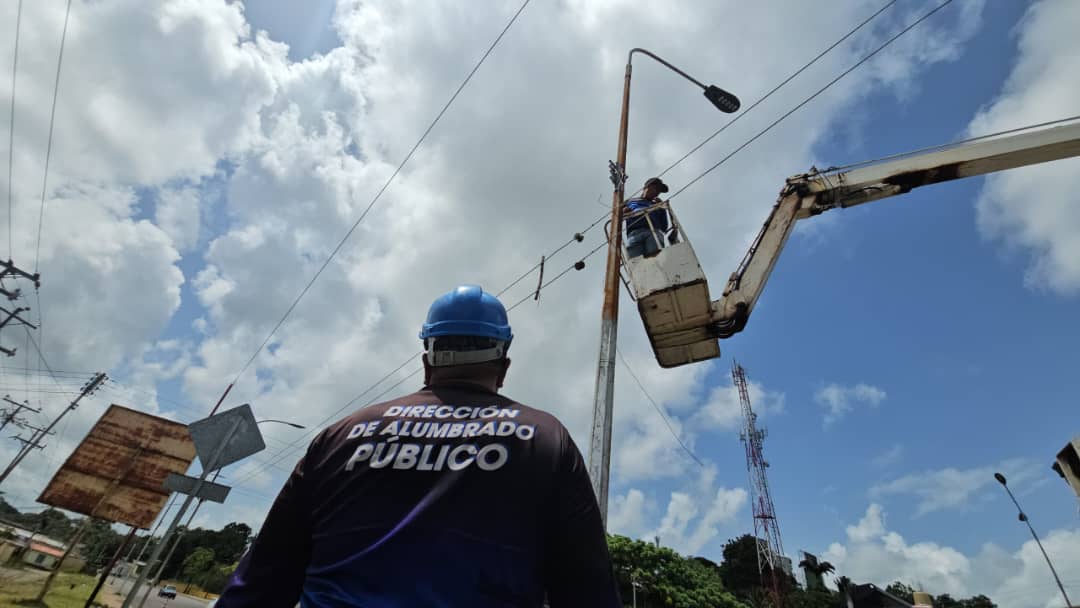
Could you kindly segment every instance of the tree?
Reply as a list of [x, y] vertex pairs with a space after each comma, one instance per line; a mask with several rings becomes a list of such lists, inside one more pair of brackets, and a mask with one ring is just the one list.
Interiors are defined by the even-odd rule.
[[226, 525], [220, 530], [209, 530], [201, 528], [186, 530], [180, 537], [172, 557], [166, 565], [162, 575], [166, 578], [176, 577], [181, 574], [184, 561], [190, 554], [198, 548], [203, 547], [213, 550], [216, 560], [220, 563], [226, 564], [238, 561], [242, 554], [251, 536], [251, 528], [245, 524], [233, 522]]
[[729, 540], [723, 547], [723, 561], [720, 567], [720, 575], [726, 587], [741, 598], [749, 599], [752, 590], [761, 587], [761, 577], [758, 570], [757, 555], [757, 540], [751, 535], [745, 534], [737, 538]]
[[[745, 534], [735, 539], [729, 540], [725, 545], [723, 551], [723, 561], [719, 568], [721, 577], [726, 588], [739, 598], [745, 601], [749, 601], [754, 590], [761, 588], [762, 574], [768, 580], [770, 573], [766, 565], [764, 572], [759, 573], [757, 555], [757, 539], [749, 534]], [[786, 594], [796, 587], [796, 580], [787, 573], [780, 571], [781, 592]]]
[[204, 591], [220, 594], [223, 590], [229, 579], [237, 567], [239, 563], [233, 563], [228, 565], [216, 564], [201, 576], [197, 582]]
[[835, 567], [829, 561], [824, 561], [818, 562], [815, 556], [807, 554], [808, 557], [800, 561], [798, 565], [805, 571], [806, 579], [807, 589], [825, 589], [824, 580], [824, 575], [829, 574], [835, 571]]
[[184, 580], [188, 585], [185, 591], [190, 588], [191, 583], [202, 576], [214, 566], [215, 562], [215, 555], [213, 550], [205, 547], [199, 547], [187, 556], [183, 562], [182, 569]]
[[617, 535], [608, 535], [608, 544], [621, 594], [626, 602], [633, 596], [633, 582], [638, 584], [637, 594], [639, 602], [644, 604], [688, 608], [745, 608], [734, 596], [725, 590], [716, 564], [704, 558], [686, 558], [667, 548]]
[[112, 529], [112, 523], [103, 520], [95, 519], [90, 522], [85, 533], [80, 542], [82, 546], [82, 554], [86, 561], [85, 571], [91, 573], [104, 566], [123, 542], [123, 537]]
[[895, 581], [886, 587], [885, 591], [888, 593], [909, 603], [913, 603], [913, 595], [916, 590], [910, 586], [900, 581]]

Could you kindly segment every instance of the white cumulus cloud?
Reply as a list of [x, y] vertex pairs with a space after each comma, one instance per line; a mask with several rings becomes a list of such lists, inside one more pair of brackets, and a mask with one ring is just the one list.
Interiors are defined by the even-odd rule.
[[833, 382], [815, 392], [814, 400], [826, 409], [824, 420], [826, 426], [833, 424], [852, 411], [856, 406], [863, 405], [870, 407], [877, 407], [886, 397], [886, 392], [878, 387], [869, 384], [859, 383], [852, 386], [844, 386]]
[[[882, 588], [895, 581], [918, 586], [935, 595], [948, 593], [956, 599], [984, 593], [999, 605], [1014, 608], [1054, 608], [1062, 606], [1061, 598], [1051, 579], [1043, 557], [1034, 541], [1025, 542], [1013, 552], [992, 543], [985, 543], [975, 555], [968, 555], [952, 547], [929, 541], [912, 542], [886, 526], [884, 509], [878, 503], [871, 503], [858, 523], [847, 528], [847, 538], [842, 542], [833, 542], [821, 556], [835, 565], [838, 571], [858, 583], [872, 582]], [[1044, 536], [1043, 542], [1048, 554], [1058, 564], [1067, 587], [1074, 594], [1080, 592], [1076, 575], [1080, 573], [1080, 529], [1057, 529]]]
[[[977, 203], [977, 218], [980, 231], [986, 237], [1029, 252], [1032, 260], [1025, 280], [1030, 286], [1049, 289], [1065, 294], [1080, 293], [1080, 159], [1073, 158], [988, 176]], [[1080, 3], [1055, 0], [1043, 0], [1031, 3], [1016, 33], [1019, 53], [1007, 82], [997, 98], [974, 117], [968, 128], [973, 136], [1077, 115], [1076, 101], [1080, 96], [1080, 38], [1074, 34], [1074, 25], [1080, 21]]]
[[1000, 471], [1007, 477], [1011, 488], [1022, 490], [1038, 477], [1039, 464], [1026, 460], [1008, 460], [997, 465], [960, 469], [952, 467], [907, 475], [874, 485], [870, 491], [871, 497], [877, 498], [893, 495], [909, 495], [917, 498], [916, 517], [947, 509], [958, 510], [967, 509], [980, 502], [986, 489], [997, 484], [993, 474]]

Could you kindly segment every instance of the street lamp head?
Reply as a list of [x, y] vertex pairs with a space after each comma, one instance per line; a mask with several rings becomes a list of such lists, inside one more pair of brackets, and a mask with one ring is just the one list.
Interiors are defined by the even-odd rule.
[[1007, 485], [1007, 482], [1005, 477], [1000, 473], [997, 472], [993, 474], [995, 478], [1002, 486]]
[[704, 96], [717, 108], [726, 113], [735, 113], [740, 107], [740, 101], [735, 95], [724, 90], [714, 85], [710, 85], [704, 89]]

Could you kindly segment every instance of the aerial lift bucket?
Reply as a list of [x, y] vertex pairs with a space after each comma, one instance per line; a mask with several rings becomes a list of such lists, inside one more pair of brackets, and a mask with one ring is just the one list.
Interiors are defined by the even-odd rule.
[[[654, 255], [629, 257], [624, 241], [622, 256], [634, 297], [656, 359], [661, 367], [669, 368], [721, 356], [719, 342], [712, 328], [712, 303], [706, 278], [691, 244], [672, 211], [668, 202], [664, 201], [651, 206], [646, 210], [624, 214], [624, 220], [643, 216], [648, 224], [652, 235], [660, 249]], [[671, 228], [666, 236], [654, 228], [650, 215], [660, 209], [667, 210]], [[675, 242], [671, 242], [670, 235], [675, 235]]]

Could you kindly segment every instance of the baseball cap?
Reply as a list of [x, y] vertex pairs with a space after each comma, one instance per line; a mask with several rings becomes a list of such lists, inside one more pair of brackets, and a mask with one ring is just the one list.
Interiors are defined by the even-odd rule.
[[648, 178], [644, 185], [644, 188], [648, 188], [652, 185], [658, 185], [660, 193], [665, 193], [669, 191], [668, 186], [658, 177]]

